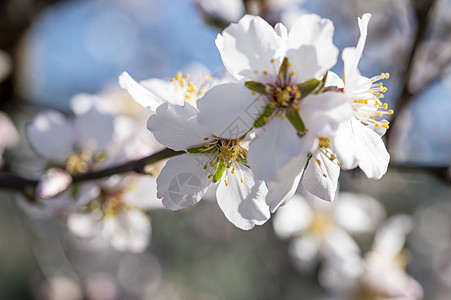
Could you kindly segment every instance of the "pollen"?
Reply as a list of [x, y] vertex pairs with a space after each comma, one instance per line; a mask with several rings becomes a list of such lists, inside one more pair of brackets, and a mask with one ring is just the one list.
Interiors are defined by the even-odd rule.
[[228, 184], [230, 183], [226, 180], [224, 180], [226, 186], [230, 185]]
[[241, 177], [241, 183], [244, 183], [243, 177]]

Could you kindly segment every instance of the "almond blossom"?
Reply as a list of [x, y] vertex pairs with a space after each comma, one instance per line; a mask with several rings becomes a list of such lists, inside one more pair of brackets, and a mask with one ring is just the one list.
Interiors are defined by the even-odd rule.
[[389, 77], [388, 73], [384, 73], [371, 79], [361, 76], [357, 66], [362, 54], [367, 34], [367, 28], [371, 14], [365, 14], [358, 22], [361, 35], [357, 47], [346, 48], [343, 52], [344, 70], [343, 74], [344, 82], [335, 74], [330, 71], [326, 85], [326, 90], [331, 89], [343, 90], [348, 100], [348, 104], [352, 110], [352, 117], [341, 123], [333, 136], [324, 136], [319, 138], [320, 142], [318, 148], [312, 152], [312, 157], [304, 173], [303, 184], [306, 190], [317, 196], [330, 201], [334, 199], [340, 172], [340, 168], [351, 169], [359, 166], [368, 178], [380, 179], [386, 173], [390, 157], [381, 138], [388, 128], [388, 121], [379, 117], [392, 113], [392, 110], [387, 110], [388, 105], [380, 101], [386, 88], [378, 81]]
[[282, 24], [277, 24], [274, 29], [260, 17], [246, 15], [237, 24], [233, 24], [226, 28], [222, 35], [218, 35], [216, 42], [226, 69], [241, 83], [228, 83], [211, 88], [198, 103], [200, 123], [210, 128], [216, 136], [224, 138], [238, 138], [255, 128], [256, 138], [249, 143], [248, 162], [257, 179], [267, 181], [269, 185], [276, 181], [281, 194], [290, 196], [267, 201], [273, 211], [291, 196], [298, 182], [308, 154], [318, 146], [318, 135], [333, 133], [339, 123], [349, 118], [351, 112], [344, 95], [338, 92], [328, 92], [317, 94], [322, 88], [327, 71], [335, 64], [338, 51], [332, 42], [333, 26], [331, 22], [316, 15], [305, 15], [299, 18], [289, 32]]
[[320, 280], [323, 285], [336, 295], [335, 299], [370, 299], [393, 300], [418, 300], [423, 299], [423, 290], [419, 283], [405, 272], [405, 267], [407, 263], [406, 258], [406, 254], [403, 250], [407, 234], [411, 231], [412, 221], [407, 215], [396, 215], [387, 220], [383, 225], [376, 233], [373, 243], [372, 249], [362, 257], [355, 253], [350, 253], [337, 259], [326, 259], [320, 274]]
[[344, 192], [339, 194], [339, 200], [333, 203], [327, 203], [313, 196], [304, 197], [296, 193], [285, 206], [279, 208], [274, 217], [273, 225], [276, 235], [283, 239], [290, 239], [289, 249], [290, 255], [297, 267], [304, 271], [314, 267], [320, 258], [345, 256], [350, 253], [359, 254], [361, 250], [351, 236], [357, 236], [372, 233], [385, 215], [385, 211], [378, 201], [368, 196]]
[[177, 210], [194, 205], [199, 202], [210, 185], [217, 183], [216, 195], [218, 203], [226, 218], [239, 228], [248, 230], [267, 221], [270, 216], [269, 209], [265, 202], [265, 198], [268, 192], [266, 185], [263, 181], [254, 180], [252, 170], [245, 164], [247, 153], [243, 139], [227, 139], [217, 137], [199, 124], [197, 120], [198, 110], [187, 102], [184, 106], [174, 105], [168, 102], [158, 106], [156, 113], [149, 118], [148, 127], [160, 143], [176, 151], [186, 151], [187, 153], [169, 159], [157, 179], [157, 197], [161, 198], [165, 207], [172, 210]]
[[5, 113], [1, 112], [0, 113], [0, 137], [1, 135], [0, 144], [0, 165], [1, 165], [3, 161], [1, 155], [2, 157], [3, 152], [6, 148], [10, 148], [16, 145], [19, 139], [19, 136], [17, 131], [15, 127], [10, 119]]

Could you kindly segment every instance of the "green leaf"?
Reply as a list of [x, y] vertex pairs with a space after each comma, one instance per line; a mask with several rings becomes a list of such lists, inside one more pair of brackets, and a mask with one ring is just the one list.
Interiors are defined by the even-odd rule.
[[312, 79], [307, 81], [306, 81], [297, 85], [298, 89], [301, 93], [301, 99], [305, 98], [306, 97], [313, 92], [321, 85], [321, 81], [320, 81], [316, 79]]
[[289, 107], [286, 111], [286, 116], [287, 118], [296, 130], [300, 133], [304, 133], [305, 131], [305, 126], [297, 110], [293, 107]]
[[288, 59], [285, 57], [280, 67], [278, 74], [278, 78], [281, 79], [283, 78], [285, 82], [287, 79], [288, 63]]
[[246, 83], [245, 81], [245, 86], [251, 90], [256, 92], [260, 94], [267, 95], [266, 86], [262, 83], [254, 81], [247, 81]]
[[269, 117], [271, 116], [274, 111], [274, 108], [270, 108], [272, 107], [269, 105], [267, 105], [264, 110], [261, 116], [259, 118], [258, 117], [254, 123], [254, 127], [257, 128], [264, 126], [268, 121]]
[[224, 161], [224, 160], [221, 159], [219, 162], [219, 166], [217, 168], [216, 172], [213, 177], [213, 181], [214, 183], [218, 182], [221, 178], [227, 167]]

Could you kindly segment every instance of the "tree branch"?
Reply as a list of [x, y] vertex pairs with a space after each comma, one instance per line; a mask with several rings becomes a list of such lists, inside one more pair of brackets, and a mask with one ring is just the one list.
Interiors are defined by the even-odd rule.
[[[145, 166], [149, 165], [170, 157], [184, 153], [183, 151], [176, 151], [166, 148], [151, 155], [138, 160], [130, 161], [126, 163], [101, 170], [73, 175], [72, 178], [72, 182], [75, 183], [98, 179], [122, 173], [132, 172], [143, 173]], [[25, 193], [29, 193], [30, 190], [34, 191], [39, 183], [39, 179], [29, 179], [16, 174], [6, 173], [0, 173], [0, 188], [4, 188], [18, 190]]]

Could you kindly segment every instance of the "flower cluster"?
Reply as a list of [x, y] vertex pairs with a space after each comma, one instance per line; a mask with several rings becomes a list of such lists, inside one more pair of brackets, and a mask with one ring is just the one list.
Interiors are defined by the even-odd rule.
[[185, 153], [168, 161], [157, 180], [157, 195], [168, 209], [176, 210], [197, 204], [210, 186], [215, 186], [218, 204], [228, 219], [239, 228], [248, 229], [266, 222], [274, 211], [290, 199], [300, 181], [307, 191], [320, 198], [330, 201], [334, 200], [340, 169], [360, 167], [369, 178], [381, 178], [388, 168], [389, 156], [381, 137], [388, 128], [388, 121], [383, 118], [393, 112], [381, 100], [386, 89], [380, 81], [389, 77], [387, 72], [369, 79], [359, 74], [358, 65], [365, 43], [370, 15], [366, 14], [358, 20], [361, 35], [356, 47], [350, 47], [343, 50], [342, 56], [344, 64], [343, 79], [329, 70], [336, 64], [339, 51], [333, 43], [334, 26], [330, 20], [312, 14], [299, 17], [289, 30], [280, 23], [273, 27], [258, 16], [246, 15], [237, 22], [228, 26], [216, 39], [216, 44], [229, 77], [216, 80], [203, 76], [194, 80], [192, 76], [179, 73], [171, 82], [159, 83], [154, 78], [137, 84], [126, 72], [120, 76], [120, 83], [139, 103], [155, 112], [149, 118], [147, 126], [158, 142], [171, 149]]

